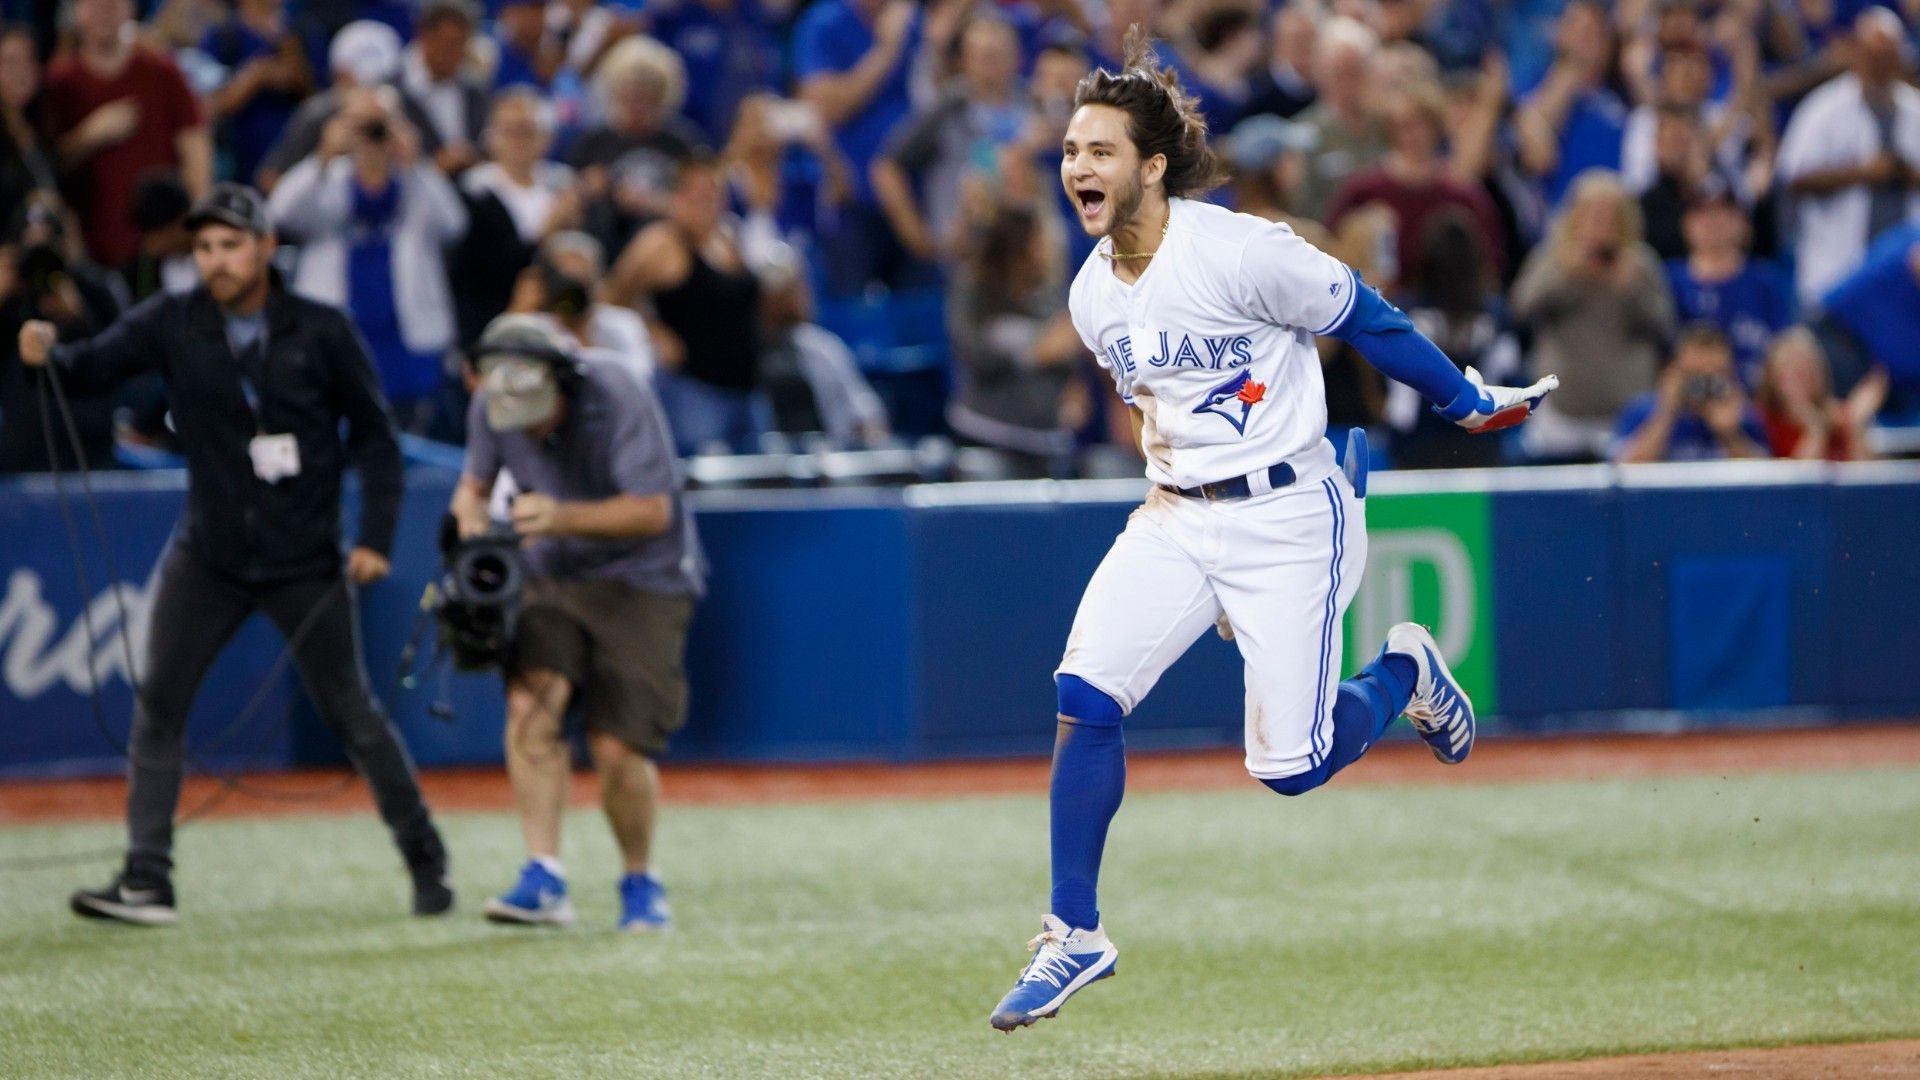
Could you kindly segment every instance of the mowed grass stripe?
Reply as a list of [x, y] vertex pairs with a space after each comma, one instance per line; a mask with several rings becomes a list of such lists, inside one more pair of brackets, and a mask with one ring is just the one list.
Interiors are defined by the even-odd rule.
[[[417, 1077], [1295, 1076], [1738, 1045], [1920, 1036], [1920, 769], [1789, 776], [1678, 778], [1466, 788], [1339, 788], [1287, 801], [1259, 791], [1131, 796], [1116, 823], [1103, 878], [1106, 922], [1122, 950], [1120, 976], [1087, 990], [1059, 1019], [1008, 1038], [988, 1029], [985, 1014], [1016, 973], [1045, 902], [1046, 813], [1041, 797], [673, 809], [663, 822], [662, 866], [681, 925], [661, 938], [616, 935], [611, 846], [595, 813], [576, 813], [567, 832], [579, 928], [552, 933], [489, 927], [476, 915], [481, 898], [507, 885], [518, 862], [518, 828], [505, 814], [448, 818], [461, 910], [449, 921], [411, 921], [398, 862], [372, 818], [267, 819], [198, 824], [180, 836], [182, 926], [158, 932], [85, 924], [64, 913], [66, 890], [104, 878], [105, 869], [0, 874], [0, 1076]], [[57, 826], [0, 830], [0, 859], [113, 843], [111, 826]]]

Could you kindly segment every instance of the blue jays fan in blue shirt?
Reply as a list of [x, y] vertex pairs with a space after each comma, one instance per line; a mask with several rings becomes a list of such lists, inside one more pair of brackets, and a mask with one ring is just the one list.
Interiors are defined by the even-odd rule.
[[1775, 334], [1793, 323], [1794, 305], [1791, 288], [1770, 264], [1747, 257], [1746, 246], [1751, 230], [1748, 218], [1729, 190], [1721, 186], [1700, 195], [1683, 215], [1682, 226], [1688, 251], [1687, 258], [1669, 261], [1666, 268], [1679, 324], [1710, 323], [1723, 331], [1733, 352], [1736, 371], [1748, 390], [1755, 386], [1766, 348]]

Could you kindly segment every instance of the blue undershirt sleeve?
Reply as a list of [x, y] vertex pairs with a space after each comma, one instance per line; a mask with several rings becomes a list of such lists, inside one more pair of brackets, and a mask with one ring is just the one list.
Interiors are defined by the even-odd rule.
[[1380, 372], [1415, 389], [1435, 404], [1435, 411], [1450, 420], [1458, 420], [1481, 408], [1491, 412], [1491, 404], [1442, 351], [1415, 328], [1405, 313], [1384, 299], [1373, 287], [1364, 283], [1355, 274], [1355, 301], [1346, 317], [1325, 334], [1351, 344]]

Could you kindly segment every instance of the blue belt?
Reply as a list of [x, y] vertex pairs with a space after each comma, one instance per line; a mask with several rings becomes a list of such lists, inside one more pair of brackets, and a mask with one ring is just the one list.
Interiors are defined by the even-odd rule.
[[[1165, 484], [1157, 485], [1165, 490], [1185, 497], [1210, 501], [1228, 501], [1248, 498], [1253, 494], [1248, 476], [1240, 476], [1189, 488], [1180, 488]], [[1290, 485], [1297, 479], [1295, 472], [1290, 464], [1283, 462], [1264, 470], [1272, 489], [1277, 490]]]

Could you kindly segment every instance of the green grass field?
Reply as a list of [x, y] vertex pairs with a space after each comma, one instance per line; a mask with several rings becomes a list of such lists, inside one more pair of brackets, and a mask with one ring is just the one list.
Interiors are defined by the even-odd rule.
[[[404, 917], [405, 879], [372, 818], [281, 819], [197, 824], [180, 837], [182, 925], [166, 932], [84, 923], [64, 912], [67, 889], [104, 880], [108, 868], [0, 874], [0, 1077], [733, 1077], [1296, 1076], [1674, 1049], [1920, 1036], [1920, 770], [1420, 789], [1335, 788], [1290, 801], [1256, 790], [1131, 796], [1117, 821], [1104, 874], [1106, 923], [1123, 951], [1119, 977], [1085, 991], [1055, 1020], [1009, 1037], [990, 1030], [986, 1014], [1016, 973], [1045, 902], [1046, 814], [1041, 797], [669, 810], [660, 847], [680, 926], [657, 939], [616, 935], [609, 842], [595, 813], [576, 813], [568, 827], [579, 926], [568, 932], [516, 931], [483, 923], [478, 901], [507, 883], [517, 863], [517, 831], [507, 815], [467, 815], [447, 821], [463, 906], [454, 918], [424, 923]], [[0, 859], [115, 842], [105, 825], [0, 829]]]

